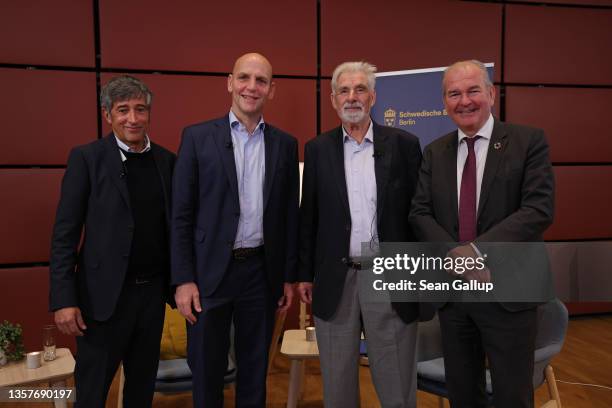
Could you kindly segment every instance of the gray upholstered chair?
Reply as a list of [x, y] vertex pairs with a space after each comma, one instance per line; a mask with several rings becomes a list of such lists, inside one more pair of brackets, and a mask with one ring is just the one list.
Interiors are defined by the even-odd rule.
[[[155, 392], [166, 393], [173, 393], [178, 392], [191, 391], [193, 387], [192, 378], [192, 374], [185, 358], [178, 358], [180, 359], [160, 360], [157, 375], [155, 386]], [[228, 367], [224, 379], [226, 386], [235, 382], [236, 371], [234, 359], [231, 350], [228, 359]]]
[[[191, 391], [193, 387], [192, 378], [192, 374], [185, 358], [180, 359], [160, 360], [157, 375], [155, 386], [155, 392], [168, 393]], [[284, 326], [286, 316], [286, 312], [277, 312], [272, 336], [272, 340], [269, 352], [269, 359], [268, 372], [270, 371], [276, 352], [280, 335]], [[230, 335], [230, 351], [228, 357], [228, 365], [224, 380], [226, 386], [234, 384], [236, 376], [236, 369], [233, 342], [233, 326], [232, 324]]]
[[[547, 383], [550, 399], [542, 408], [562, 408], [552, 366], [550, 364], [551, 359], [561, 351], [566, 333], [568, 321], [568, 315], [567, 310], [561, 301], [555, 299], [538, 307], [538, 326], [537, 330], [533, 383], [535, 388], [539, 387], [545, 380]], [[439, 323], [437, 315], [433, 320], [419, 324], [417, 355], [417, 386], [419, 390], [434, 394], [439, 396], [439, 407], [444, 408], [444, 398], [448, 398], [448, 393], [446, 387], [443, 355]], [[487, 369], [486, 378], [486, 387], [489, 403], [492, 407], [492, 390], [490, 373]]]

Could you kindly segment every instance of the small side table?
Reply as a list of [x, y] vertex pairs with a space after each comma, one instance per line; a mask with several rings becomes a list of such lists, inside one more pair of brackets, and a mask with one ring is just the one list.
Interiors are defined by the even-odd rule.
[[[18, 362], [14, 362], [0, 368], [0, 387], [21, 386], [27, 386], [47, 382], [49, 383], [50, 388], [61, 387], [66, 387], [66, 379], [70, 378], [73, 374], [75, 365], [75, 361], [69, 349], [67, 348], [58, 348], [56, 351], [56, 359], [52, 361], [42, 361], [41, 367], [34, 369], [26, 369], [25, 359]], [[66, 400], [56, 400], [54, 403], [56, 408], [64, 408], [68, 406]]]
[[315, 359], [319, 357], [319, 353], [318, 346], [316, 341], [307, 341], [306, 338], [305, 330], [285, 330], [280, 352], [291, 360], [290, 374], [288, 395], [287, 408], [296, 408], [301, 386], [303, 380], [304, 366], [304, 361], [308, 359]]

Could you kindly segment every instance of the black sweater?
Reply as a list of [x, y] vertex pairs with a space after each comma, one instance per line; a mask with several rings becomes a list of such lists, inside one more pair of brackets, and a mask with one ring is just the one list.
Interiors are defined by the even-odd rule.
[[127, 184], [130, 198], [130, 203], [134, 224], [134, 232], [128, 270], [128, 276], [146, 278], [160, 275], [169, 268], [169, 250], [166, 223], [166, 218], [163, 189], [159, 173], [150, 150], [144, 153], [124, 153], [127, 159], [125, 163]]

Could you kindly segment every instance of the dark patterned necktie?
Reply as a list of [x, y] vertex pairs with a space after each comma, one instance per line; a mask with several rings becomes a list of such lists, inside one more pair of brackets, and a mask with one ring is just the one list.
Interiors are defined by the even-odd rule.
[[476, 185], [477, 181], [476, 172], [476, 160], [474, 146], [475, 141], [481, 136], [469, 137], [463, 139], [467, 142], [468, 153], [463, 170], [460, 188], [459, 219], [459, 242], [471, 242], [477, 237], [476, 218], [477, 209], [476, 206]]

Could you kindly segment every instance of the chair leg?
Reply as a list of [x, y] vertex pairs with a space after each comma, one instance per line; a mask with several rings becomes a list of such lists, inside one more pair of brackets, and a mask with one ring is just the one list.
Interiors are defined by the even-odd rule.
[[267, 373], [269, 374], [273, 365], [274, 360], [277, 352], [279, 339], [283, 331], [285, 321], [287, 312], [285, 311], [281, 311], [276, 314], [274, 329], [273, 330], [271, 342], [269, 350], [269, 357]]
[[299, 319], [299, 328], [303, 330], [304, 329], [308, 326], [311, 325], [309, 316], [307, 313], [307, 307], [305, 303], [301, 301], [300, 300]]
[[551, 365], [547, 365], [545, 369], [545, 375], [548, 389], [551, 399], [555, 401], [557, 408], [561, 408], [561, 403], [559, 394], [558, 389], [556, 384], [556, 380], [554, 375], [554, 371]]
[[119, 375], [120, 375], [119, 379], [117, 408], [123, 408], [123, 392], [125, 379], [124, 375], [123, 366], [124, 365], [120, 364], [119, 369]]

